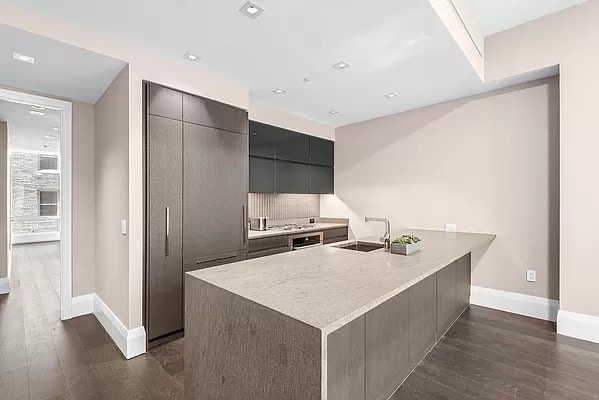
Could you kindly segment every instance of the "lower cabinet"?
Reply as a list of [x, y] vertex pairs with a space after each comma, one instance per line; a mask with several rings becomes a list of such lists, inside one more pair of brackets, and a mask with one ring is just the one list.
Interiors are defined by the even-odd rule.
[[348, 240], [348, 227], [343, 227], [341, 228], [336, 228], [325, 230], [323, 232], [323, 240], [324, 244], [329, 244]]
[[437, 341], [442, 337], [469, 304], [471, 264], [470, 253], [408, 289], [386, 301], [355, 320], [328, 335], [327, 340], [327, 381], [328, 399], [375, 400], [387, 400], [396, 390]]
[[290, 251], [287, 235], [278, 235], [276, 236], [270, 236], [261, 238], [257, 238], [249, 240], [248, 249], [248, 258], [251, 259], [272, 255]]
[[247, 259], [247, 251], [243, 250], [241, 251], [209, 255], [201, 257], [185, 259], [183, 262], [183, 266], [184, 272], [187, 272], [231, 263], [241, 261]]

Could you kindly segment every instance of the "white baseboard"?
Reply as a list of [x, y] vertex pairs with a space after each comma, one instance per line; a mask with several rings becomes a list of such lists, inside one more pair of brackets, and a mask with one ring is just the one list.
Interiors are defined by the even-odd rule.
[[9, 278], [5, 277], [7, 278], [0, 278], [0, 294], [8, 294], [10, 291], [10, 283]]
[[549, 321], [556, 322], [559, 308], [559, 301], [538, 297], [516, 293], [480, 287], [476, 286], [472, 286], [471, 291], [471, 304], [526, 316]]
[[94, 293], [85, 295], [74, 297], [72, 299], [71, 313], [73, 318], [76, 317], [94, 313]]
[[125, 326], [101, 299], [95, 293], [93, 296], [93, 312], [96, 317], [109, 335], [126, 358], [129, 359], [142, 354], [146, 352], [146, 333], [144, 327], [138, 327], [129, 331]]
[[561, 310], [558, 312], [557, 325], [557, 333], [561, 335], [567, 336], [595, 343], [599, 343], [599, 317], [582, 314]]
[[37, 243], [53, 241], [60, 241], [60, 232], [45, 232], [43, 233], [21, 234], [12, 236], [11, 241], [12, 244], [22, 244]]

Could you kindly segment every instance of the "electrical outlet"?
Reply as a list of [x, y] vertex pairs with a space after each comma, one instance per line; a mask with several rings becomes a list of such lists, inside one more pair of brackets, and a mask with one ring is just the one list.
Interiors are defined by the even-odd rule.
[[534, 270], [526, 270], [526, 281], [528, 282], [532, 282], [532, 283], [536, 282], [536, 271]]
[[445, 224], [445, 231], [450, 232], [457, 232], [457, 225], [455, 224]]
[[121, 220], [121, 234], [125, 236], [127, 235], [127, 220]]

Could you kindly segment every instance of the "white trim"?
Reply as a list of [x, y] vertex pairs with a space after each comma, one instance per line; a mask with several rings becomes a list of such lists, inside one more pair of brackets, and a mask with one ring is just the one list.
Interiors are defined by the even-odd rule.
[[71, 102], [4, 89], [0, 89], [0, 100], [25, 104], [33, 104], [55, 109], [61, 110], [61, 138], [60, 143], [61, 149], [60, 153], [61, 163], [61, 208], [63, 212], [61, 216], [61, 235], [60, 240], [61, 262], [61, 282], [60, 286], [61, 320], [72, 319], [72, 199], [72, 106]]
[[540, 319], [555, 322], [559, 308], [559, 301], [517, 293], [475, 286], [471, 287], [471, 304], [499, 310]]
[[8, 294], [10, 291], [10, 282], [8, 277], [4, 278], [0, 278], [0, 295], [4, 294]]
[[58, 241], [60, 240], [60, 232], [45, 232], [41, 233], [33, 233], [13, 235], [12, 238], [12, 245], [20, 244], [37, 243], [43, 242]]
[[94, 294], [89, 294], [80, 296], [73, 297], [72, 301], [72, 305], [71, 309], [73, 318], [84, 315], [92, 314], [94, 310]]
[[129, 330], [100, 298], [95, 293], [93, 296], [93, 313], [120, 350], [127, 359], [137, 356], [146, 352], [146, 333], [143, 326]]
[[575, 338], [595, 343], [599, 343], [599, 317], [560, 310], [558, 314], [557, 323], [557, 332], [558, 334]]

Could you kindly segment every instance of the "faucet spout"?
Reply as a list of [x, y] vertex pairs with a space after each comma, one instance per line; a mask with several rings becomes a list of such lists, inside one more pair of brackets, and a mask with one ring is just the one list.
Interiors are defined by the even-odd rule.
[[384, 243], [385, 249], [388, 250], [390, 249], [390, 224], [389, 220], [385, 218], [373, 217], [365, 217], [365, 222], [383, 222], [385, 225], [385, 231], [384, 235], [380, 238], [380, 241]]

